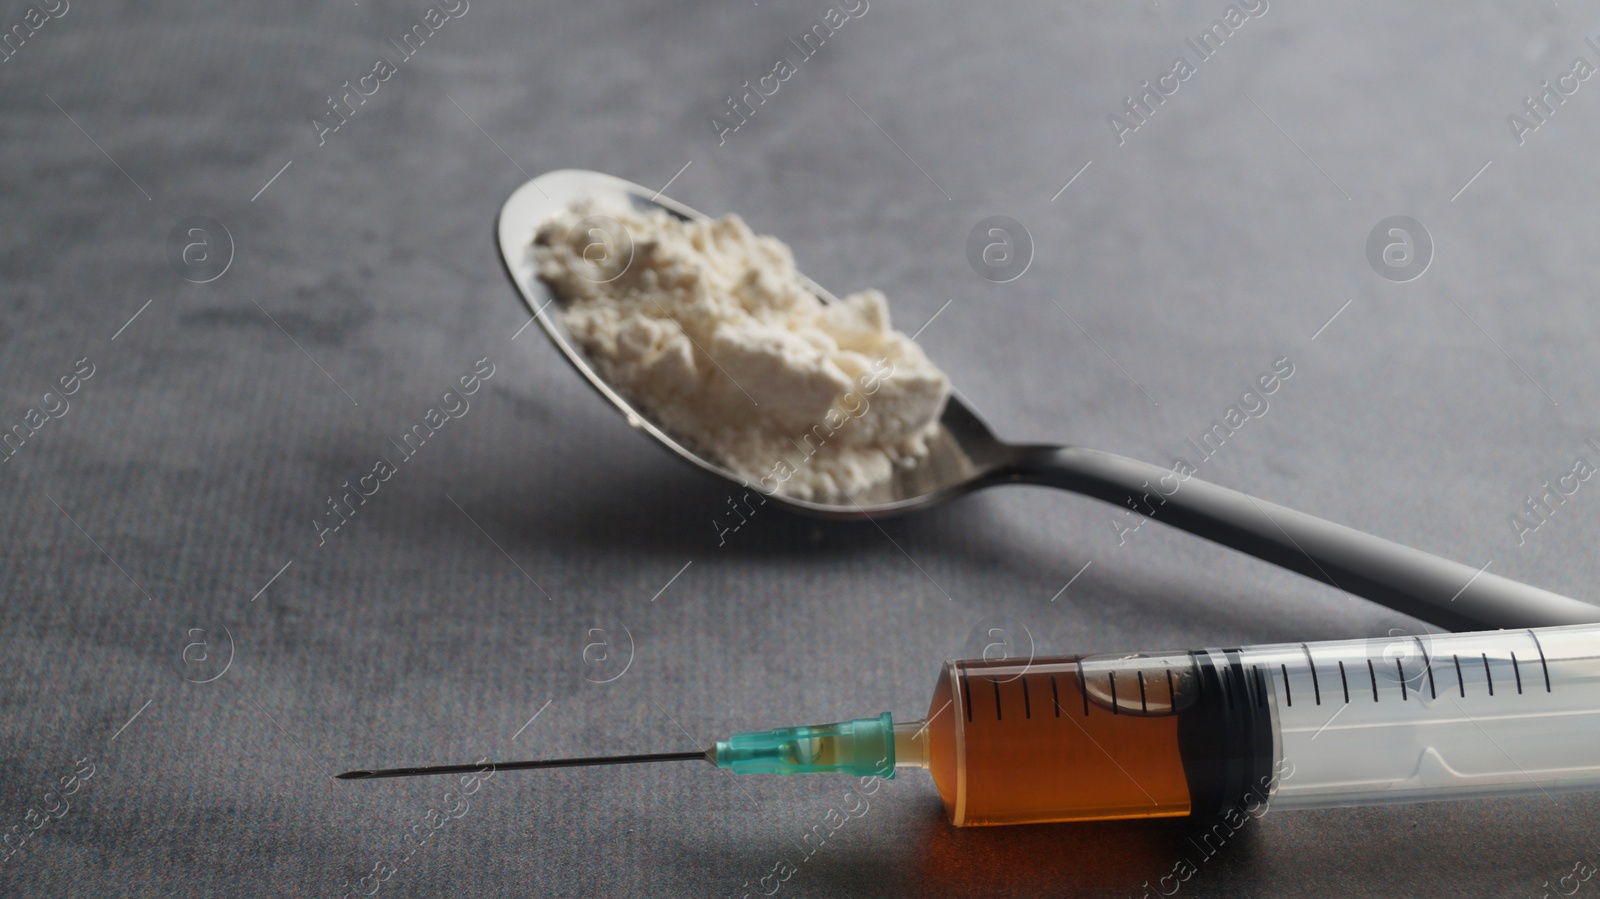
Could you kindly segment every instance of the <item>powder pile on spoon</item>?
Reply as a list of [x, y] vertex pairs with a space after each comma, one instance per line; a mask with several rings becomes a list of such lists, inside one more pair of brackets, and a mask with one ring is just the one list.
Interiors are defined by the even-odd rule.
[[824, 303], [803, 285], [788, 247], [776, 238], [755, 234], [735, 214], [711, 221], [682, 221], [662, 211], [604, 210], [583, 203], [565, 211], [540, 227], [531, 248], [540, 275], [561, 303], [563, 324], [604, 377], [668, 432], [764, 491], [804, 499], [848, 496], [890, 479], [897, 466], [909, 467], [926, 457], [949, 393], [949, 381], [908, 336], [891, 328], [885, 295], [874, 289], [852, 294], [838, 303]]

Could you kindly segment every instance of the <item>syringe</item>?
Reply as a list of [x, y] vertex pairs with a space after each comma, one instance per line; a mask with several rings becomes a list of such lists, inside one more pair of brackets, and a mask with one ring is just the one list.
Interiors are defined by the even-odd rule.
[[952, 823], [961, 826], [1218, 814], [1237, 809], [1326, 807], [1600, 789], [1600, 624], [1563, 627], [1144, 653], [946, 662], [925, 719], [895, 723], [890, 715], [736, 735], [702, 752], [348, 772], [341, 779], [701, 758], [736, 774], [837, 772], [892, 777], [897, 767], [929, 769]]

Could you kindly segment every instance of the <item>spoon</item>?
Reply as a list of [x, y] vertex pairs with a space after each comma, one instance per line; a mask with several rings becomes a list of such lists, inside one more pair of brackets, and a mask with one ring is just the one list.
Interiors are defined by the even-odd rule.
[[[1421, 551], [1191, 477], [1180, 482], [1167, 468], [1084, 447], [1004, 443], [954, 394], [949, 399], [927, 458], [911, 469], [897, 469], [893, 478], [857, 495], [805, 500], [762, 491], [768, 501], [791, 512], [832, 519], [876, 518], [931, 508], [981, 488], [1010, 483], [1055, 487], [1109, 502], [1434, 624], [1454, 630], [1539, 627], [1600, 622], [1600, 608]], [[581, 170], [559, 170], [540, 175], [520, 187], [506, 200], [497, 223], [500, 251], [509, 276], [550, 339], [596, 390], [623, 412], [631, 426], [647, 433], [687, 462], [746, 489], [749, 482], [660, 427], [597, 371], [562, 324], [553, 292], [539, 279], [529, 248], [536, 228], [578, 199], [594, 199], [598, 208], [662, 209], [683, 220], [703, 220], [708, 217], [657, 192], [606, 174]], [[626, 233], [605, 235], [604, 252], [631, 253]], [[839, 300], [807, 278], [802, 281], [824, 303]]]

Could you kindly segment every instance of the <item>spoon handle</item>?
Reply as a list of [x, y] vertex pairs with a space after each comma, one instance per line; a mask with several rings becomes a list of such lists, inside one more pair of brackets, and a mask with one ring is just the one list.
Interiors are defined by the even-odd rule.
[[1169, 469], [1100, 451], [1077, 447], [1031, 447], [1001, 473], [1003, 480], [1059, 488], [1134, 509], [1142, 515], [1208, 539], [1420, 619], [1454, 630], [1542, 627], [1600, 622], [1600, 608], [1253, 497], [1192, 477], [1182, 480]]

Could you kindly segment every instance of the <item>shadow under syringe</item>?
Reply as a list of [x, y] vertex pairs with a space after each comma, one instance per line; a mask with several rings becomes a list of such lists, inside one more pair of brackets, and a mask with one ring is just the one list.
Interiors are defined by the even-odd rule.
[[908, 870], [884, 871], [882, 859], [853, 858], [848, 850], [807, 872], [808, 883], [836, 886], [841, 895], [871, 892], [873, 879], [888, 892], [911, 895], [976, 897], [1077, 896], [1154, 897], [1199, 891], [1214, 895], [1221, 882], [1206, 875], [1220, 857], [1235, 867], [1257, 851], [1256, 822], [1247, 818], [1238, 828], [1216, 818], [1206, 821], [1188, 819], [1140, 820], [961, 828], [951, 827], [937, 801], [899, 809], [902, 820], [894, 826], [903, 841], [915, 847], [916, 864]]

